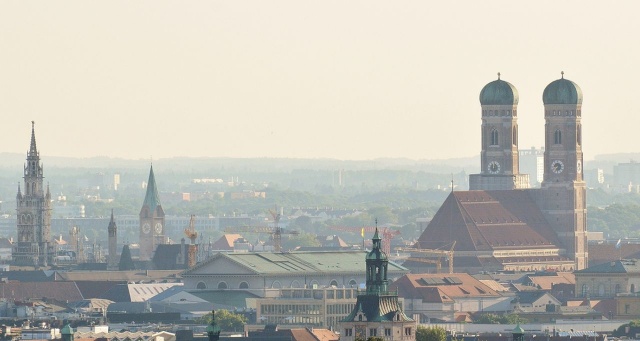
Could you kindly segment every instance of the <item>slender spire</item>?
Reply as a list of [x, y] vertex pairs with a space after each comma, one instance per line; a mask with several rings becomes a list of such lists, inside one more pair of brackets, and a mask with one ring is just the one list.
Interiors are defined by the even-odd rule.
[[561, 78], [564, 79], [564, 71], [561, 71]]
[[150, 170], [149, 176], [147, 184], [147, 189], [145, 198], [143, 206], [148, 206], [152, 211], [156, 209], [156, 207], [161, 205], [157, 188], [153, 169], [153, 165], [151, 165]]
[[19, 181], [18, 184], [18, 188], [17, 197], [18, 199], [22, 198], [21, 187]]
[[114, 217], [113, 208], [111, 211], [111, 216], [110, 221], [108, 226], [108, 230], [110, 233], [115, 231], [117, 228]]
[[500, 80], [501, 73], [499, 72], [497, 73], [498, 77], [498, 80]]
[[30, 149], [29, 153], [33, 155], [35, 155], [37, 154], [37, 150], [35, 134], [35, 121], [31, 121], [32, 125], [32, 132], [31, 136]]

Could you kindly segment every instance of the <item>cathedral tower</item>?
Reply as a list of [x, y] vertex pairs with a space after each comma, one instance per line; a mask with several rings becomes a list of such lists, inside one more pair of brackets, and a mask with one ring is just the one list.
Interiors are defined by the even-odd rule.
[[45, 189], [43, 183], [43, 166], [40, 162], [39, 154], [36, 143], [34, 122], [32, 120], [32, 129], [30, 147], [24, 167], [24, 194], [19, 186], [16, 198], [17, 204], [17, 227], [18, 239], [13, 254], [14, 263], [18, 265], [46, 266], [53, 263], [54, 251], [51, 241], [51, 198], [49, 187]]
[[545, 168], [544, 177], [538, 201], [549, 222], [554, 228], [559, 238], [566, 248], [567, 256], [575, 261], [575, 269], [579, 270], [587, 267], [586, 216], [586, 187], [583, 177], [583, 164], [581, 115], [582, 91], [576, 83], [564, 78], [564, 72], [562, 78], [552, 82], [544, 89], [543, 98], [545, 113], [545, 145], [544, 162]]
[[147, 186], [146, 196], [139, 215], [140, 219], [140, 238], [139, 242], [140, 246], [140, 261], [146, 261], [151, 260], [157, 245], [166, 243], [164, 230], [165, 220], [165, 216], [164, 211], [161, 205], [154, 174], [152, 165], [151, 165]]
[[109, 257], [108, 259], [107, 266], [108, 270], [118, 270], [119, 260], [117, 256], [117, 228], [114, 217], [113, 209], [111, 213], [111, 218], [108, 227], [108, 253]]
[[481, 141], [481, 173], [470, 175], [470, 190], [508, 190], [529, 187], [528, 175], [519, 174], [517, 107], [519, 98], [517, 89], [511, 84], [501, 79], [498, 73], [498, 79], [487, 84], [480, 93], [480, 100], [482, 112]]

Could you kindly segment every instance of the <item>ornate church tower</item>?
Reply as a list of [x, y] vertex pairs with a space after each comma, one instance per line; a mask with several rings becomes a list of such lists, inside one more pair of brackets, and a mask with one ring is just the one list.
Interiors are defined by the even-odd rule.
[[364, 340], [370, 337], [379, 337], [386, 339], [415, 341], [416, 322], [405, 314], [398, 300], [398, 292], [388, 292], [388, 286], [389, 282], [387, 277], [388, 261], [387, 255], [382, 251], [381, 242], [377, 227], [373, 239], [373, 247], [366, 257], [366, 291], [358, 293], [356, 304], [350, 315], [341, 322], [342, 331], [341, 340], [352, 341], [358, 339]]
[[583, 164], [581, 115], [582, 91], [576, 83], [564, 78], [564, 72], [562, 78], [552, 82], [544, 89], [543, 98], [545, 110], [545, 149], [544, 158], [545, 170], [538, 203], [566, 249], [567, 256], [575, 261], [575, 270], [587, 268], [586, 213], [586, 187], [583, 177]]
[[43, 168], [36, 145], [34, 122], [32, 120], [32, 130], [30, 147], [24, 167], [24, 194], [19, 186], [16, 198], [17, 204], [17, 227], [18, 239], [13, 254], [14, 263], [18, 265], [45, 266], [52, 264], [54, 256], [54, 250], [51, 244], [51, 198], [49, 187], [45, 189], [43, 185]]
[[112, 208], [110, 221], [108, 227], [108, 253], [109, 257], [108, 259], [107, 266], [108, 270], [118, 270], [119, 260], [117, 256], [117, 228], [114, 217], [113, 210]]
[[152, 165], [151, 165], [147, 186], [146, 196], [139, 215], [140, 219], [140, 261], [146, 261], [151, 260], [157, 245], [166, 243], [166, 238], [164, 232], [165, 218], [165, 214], [161, 205], [154, 174]]
[[519, 173], [517, 107], [519, 98], [517, 89], [511, 84], [500, 79], [500, 73], [498, 79], [487, 84], [480, 93], [480, 100], [482, 112], [481, 141], [481, 173], [470, 175], [470, 190], [509, 190], [529, 187], [528, 175]]

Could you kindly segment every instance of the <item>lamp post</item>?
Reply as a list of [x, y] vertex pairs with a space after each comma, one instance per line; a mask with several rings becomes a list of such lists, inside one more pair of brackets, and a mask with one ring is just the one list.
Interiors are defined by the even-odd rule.
[[212, 318], [211, 322], [207, 328], [206, 330], [208, 337], [209, 341], [218, 341], [219, 339], [221, 330], [219, 326], [218, 327], [215, 321], [215, 310], [212, 310]]

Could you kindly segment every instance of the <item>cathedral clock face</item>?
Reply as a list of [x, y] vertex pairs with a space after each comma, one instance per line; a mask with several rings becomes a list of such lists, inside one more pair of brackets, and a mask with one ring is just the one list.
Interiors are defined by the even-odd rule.
[[150, 233], [151, 229], [151, 227], [149, 223], [144, 223], [142, 226], [142, 232], [146, 234]]
[[582, 171], [582, 161], [580, 160], [577, 161], [576, 169], [578, 174], [580, 174]]
[[497, 161], [493, 161], [489, 163], [488, 167], [488, 171], [492, 174], [497, 174], [500, 170], [500, 165]]
[[562, 173], [564, 169], [564, 165], [562, 161], [558, 160], [554, 160], [551, 165], [551, 169], [554, 173], [558, 174]]
[[162, 232], [162, 224], [160, 223], [156, 223], [154, 227], [155, 233], [157, 234], [161, 234]]

